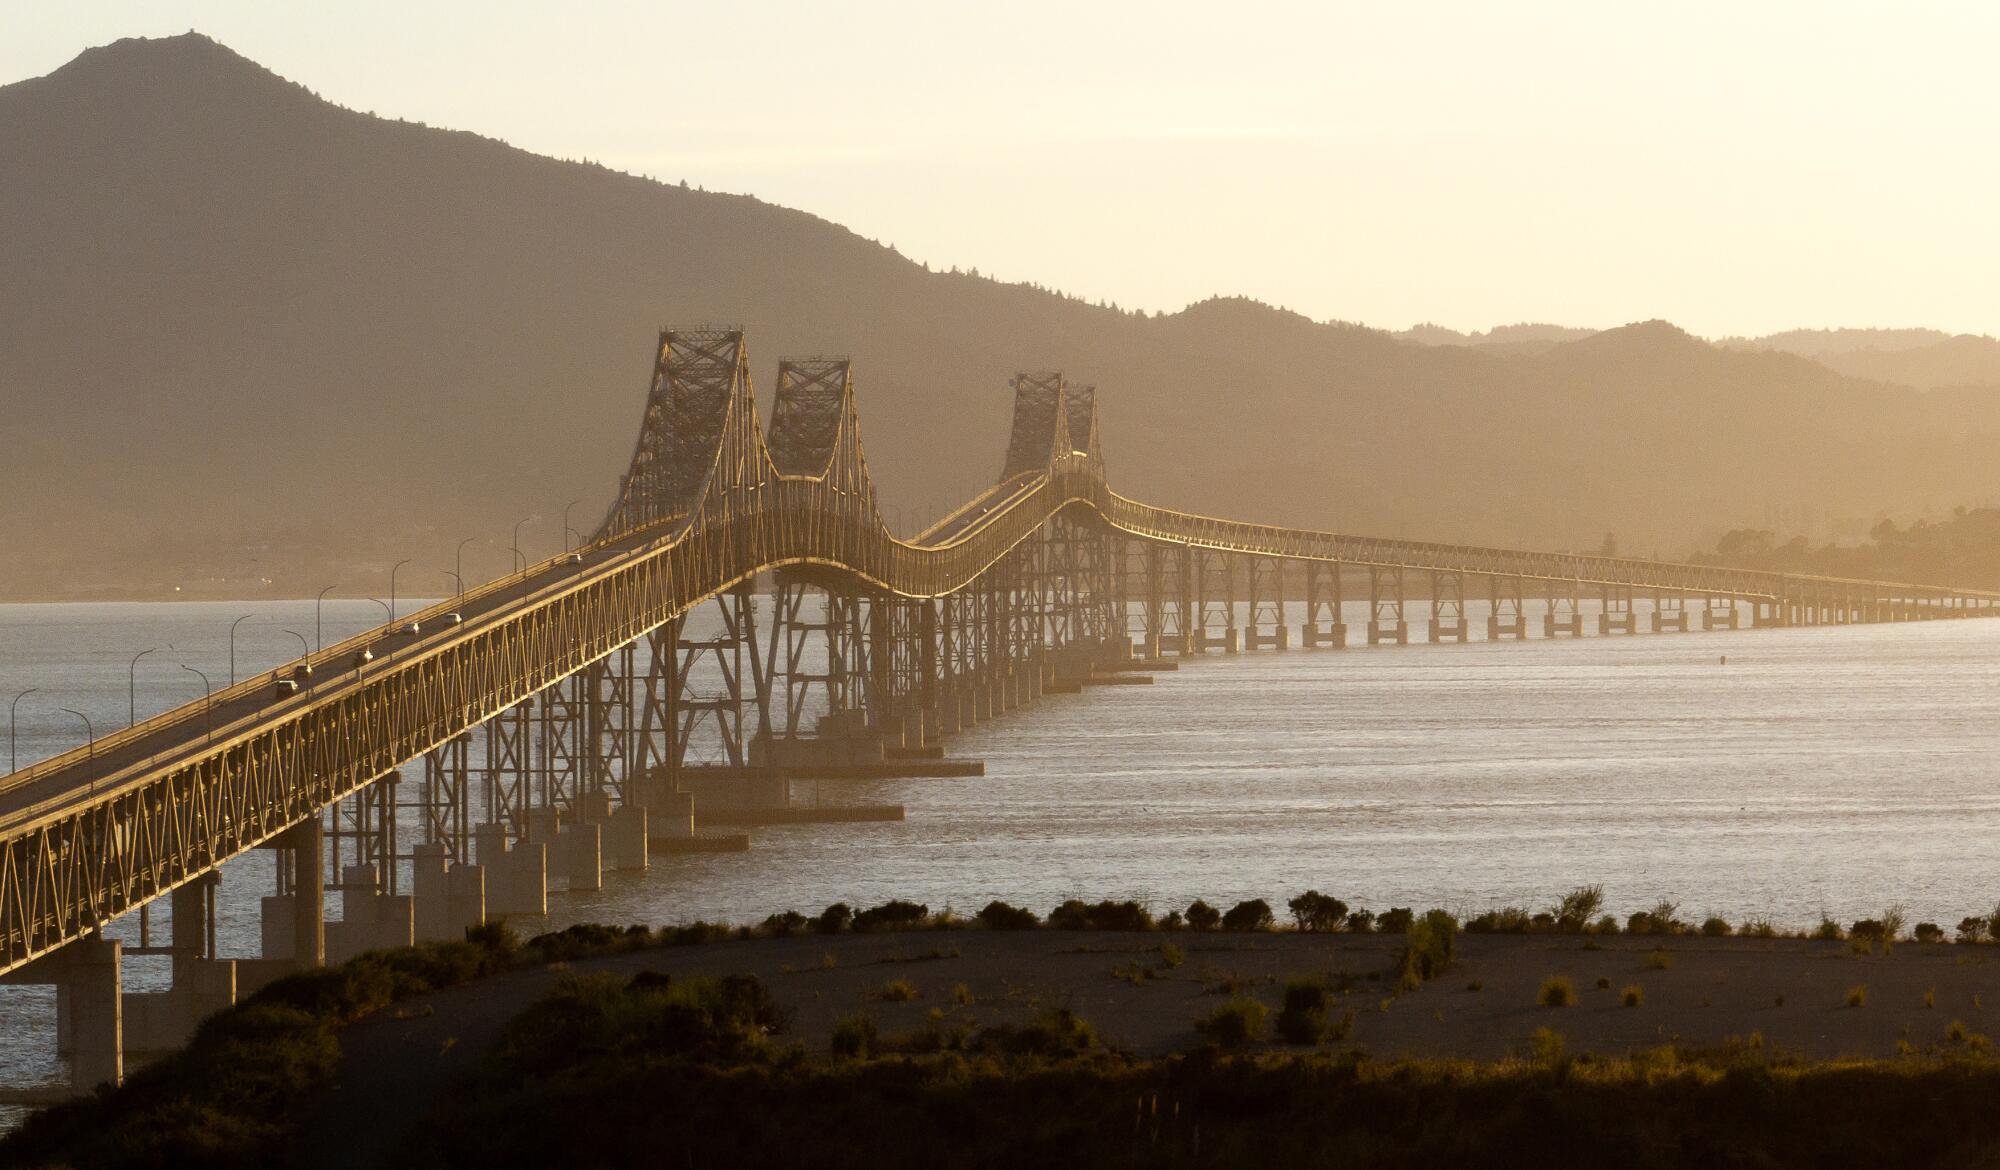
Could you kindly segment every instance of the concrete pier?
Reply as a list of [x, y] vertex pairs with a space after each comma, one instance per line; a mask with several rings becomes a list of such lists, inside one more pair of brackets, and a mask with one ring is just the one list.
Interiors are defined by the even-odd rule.
[[121, 986], [122, 944], [94, 934], [72, 942], [50, 954], [0, 978], [6, 984], [56, 986], [58, 1055], [69, 1064], [71, 1088], [80, 1095], [103, 1085], [120, 1085], [124, 1069], [124, 1006]]
[[511, 915], [546, 916], [549, 861], [549, 846], [540, 842], [510, 842], [506, 825], [497, 823], [475, 826], [475, 861], [484, 869], [488, 916], [497, 918]]
[[411, 946], [415, 940], [415, 909], [411, 896], [389, 894], [376, 865], [370, 863], [343, 866], [340, 893], [342, 920], [326, 924], [326, 950], [329, 963], [340, 963], [368, 951]]
[[444, 843], [433, 842], [417, 845], [413, 850], [412, 887], [415, 904], [415, 934], [418, 941], [446, 941], [462, 938], [466, 930], [486, 920], [485, 871], [482, 866], [466, 863], [452, 863]]

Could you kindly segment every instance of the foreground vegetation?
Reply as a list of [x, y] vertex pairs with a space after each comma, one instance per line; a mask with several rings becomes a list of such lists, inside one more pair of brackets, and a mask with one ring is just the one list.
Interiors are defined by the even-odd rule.
[[[524, 1151], [574, 1147], [555, 1164], [618, 1164], [653, 1141], [684, 1150], [698, 1164], [753, 1164], [790, 1142], [899, 1165], [962, 1129], [989, 1165], [1069, 1147], [1109, 1165], [1160, 1161], [1207, 1165], [1247, 1164], [1261, 1128], [1285, 1118], [1288, 1131], [1269, 1137], [1301, 1164], [1404, 1164], [1403, 1155], [1464, 1159], [1485, 1140], [1518, 1146], [1513, 1128], [1560, 1120], [1564, 1136], [1551, 1158], [1595, 1148], [1630, 1114], [1614, 1161], [1679, 1165], [1712, 1132], [1717, 1150], [1758, 1151], [1757, 1165], [1795, 1160], [1772, 1143], [1785, 1133], [1811, 1134], [1799, 1150], [1827, 1151], [1833, 1135], [1869, 1150], [1874, 1135], [1847, 1132], [1870, 1093], [1926, 1119], [1924, 1142], [1987, 1144], [1984, 1114], [1952, 1115], [1969, 1096], [2000, 1088], [1984, 1037], [1958, 1026], [1944, 1047], [1891, 1063], [1805, 1063], [1764, 1053], [1760, 1042], [1723, 1054], [1658, 1051], [1628, 1060], [1564, 1059], [1561, 1035], [1544, 1030], [1515, 1063], [1373, 1062], [1345, 1048], [1355, 1013], [1336, 1010], [1324, 980], [1303, 976], [1286, 984], [1280, 1012], [1238, 994], [1198, 1024], [1211, 1052], [1146, 1063], [1106, 1049], [1085, 1020], [1059, 1012], [1021, 1028], [974, 1031], [938, 1022], [920, 1034], [885, 1038], [865, 1016], [841, 1022], [825, 1059], [786, 1041], [782, 1014], [756, 979], [680, 984], [650, 973], [629, 983], [574, 981], [525, 1016], [421, 1156], [463, 1164], [517, 1144]], [[506, 972], [661, 946], [763, 936], [945, 930], [1295, 931], [1397, 934], [1396, 989], [1413, 992], [1453, 967], [1459, 932], [1776, 936], [1770, 923], [1688, 922], [1670, 902], [1615, 919], [1597, 887], [1578, 887], [1544, 911], [1505, 908], [1460, 921], [1444, 911], [1371, 913], [1312, 890], [1285, 903], [1287, 923], [1261, 898], [1219, 909], [1201, 901], [1160, 916], [1134, 901], [1064, 902], [1046, 916], [995, 901], [968, 918], [899, 900], [858, 911], [839, 903], [814, 916], [780, 913], [751, 928], [700, 923], [661, 930], [580, 926], [521, 942], [502, 925], [477, 928], [462, 941], [366, 955], [342, 966], [287, 978], [205, 1023], [185, 1051], [135, 1073], [121, 1089], [42, 1112], [0, 1146], [0, 1164], [99, 1166], [279, 1166], [305, 1106], [333, 1081], [343, 1027], [407, 997]], [[1894, 909], [1844, 927], [1828, 918], [1796, 936], [1846, 939], [1857, 952], [1886, 950], [1900, 939], [1942, 943], [1946, 932]], [[1994, 918], [1970, 916], [1957, 925], [1961, 945], [1994, 938]], [[1537, 1002], [1560, 1009], [1578, 998], [1568, 980], [1551, 980]], [[884, 1003], [909, 1002], [915, 989], [892, 978], [875, 995]], [[773, 1121], [750, 1134], [721, 1122], [736, 1110]], [[1253, 1045], [1272, 1040], [1292, 1047], [1291, 1056], [1252, 1055]], [[1634, 983], [1617, 994], [1624, 1007], [1642, 1007], [1646, 990]], [[659, 1092], [690, 1103], [656, 1118]], [[1163, 940], [1161, 963], [1176, 967], [1185, 952]], [[577, 1118], [528, 1132], [526, 1118]]]
[[[2000, 1068], [1965, 1050], [1923, 1060], [1806, 1064], [1768, 1052], [1755, 1040], [1699, 1053], [1664, 1047], [1616, 1061], [1564, 1056], [1561, 1035], [1542, 1029], [1520, 1059], [1485, 1065], [1448, 1061], [1373, 1062], [1351, 1052], [1232, 1057], [1218, 1048], [1149, 1062], [1107, 1049], [1084, 1020], [1060, 1011], [1024, 1027], [882, 1039], [821, 1059], [783, 1041], [783, 1018], [755, 979], [671, 981], [645, 973], [630, 980], [573, 976], [517, 1018], [482, 1070], [445, 1100], [405, 1157], [410, 1166], [486, 1167], [498, 1164], [866, 1167], [1005, 1166], [1594, 1166], [1653, 1167], [1895, 1165], [1978, 1162], [2000, 1150], [2000, 1128], [1985, 1106], [2000, 1089]], [[1316, 997], [1301, 987], [1286, 1002], [1310, 1013]]]

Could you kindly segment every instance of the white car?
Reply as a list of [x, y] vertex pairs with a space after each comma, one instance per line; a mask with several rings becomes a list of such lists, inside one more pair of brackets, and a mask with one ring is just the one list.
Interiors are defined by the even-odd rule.
[[420, 626], [419, 622], [412, 620], [399, 627], [397, 632], [406, 635], [415, 635], [420, 633]]

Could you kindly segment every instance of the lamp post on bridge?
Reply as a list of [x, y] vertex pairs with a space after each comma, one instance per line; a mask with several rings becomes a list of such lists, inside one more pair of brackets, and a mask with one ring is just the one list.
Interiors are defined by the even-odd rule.
[[321, 623], [321, 607], [326, 594], [337, 586], [337, 584], [331, 584], [321, 589], [315, 601], [315, 651], [323, 650], [323, 639]]
[[295, 637], [301, 642], [302, 650], [302, 660], [309, 687], [312, 674], [312, 650], [303, 635], [297, 631], [287, 629], [282, 632]]
[[147, 655], [156, 652], [158, 648], [148, 648], [133, 656], [128, 667], [128, 726], [136, 725], [136, 668], [138, 661]]
[[19, 701], [28, 695], [37, 692], [39, 688], [30, 687], [16, 695], [10, 705], [10, 773], [18, 771], [18, 756], [16, 734], [16, 719]]
[[249, 619], [256, 615], [244, 615], [234, 620], [230, 626], [229, 639], [230, 685], [234, 686], [236, 682], [236, 631], [241, 622]]
[[200, 677], [204, 686], [205, 740], [212, 740], [212, 684], [204, 672], [182, 663], [181, 668]]
[[83, 720], [86, 726], [88, 741], [87, 770], [90, 774], [91, 784], [91, 792], [94, 793], [96, 779], [94, 763], [94, 726], [86, 714], [78, 710], [67, 708], [61, 708], [64, 712], [72, 714]]
[[[566, 554], [571, 551], [570, 537], [572, 532], [569, 522], [570, 511], [581, 500], [571, 500], [564, 506], [562, 520], [564, 540], [564, 550]], [[579, 545], [580, 543], [580, 534], [577, 534]]]
[[519, 546], [519, 536], [521, 527], [535, 518], [531, 515], [516, 522], [513, 527], [512, 550], [516, 559], [515, 566], [515, 572], [525, 571], [526, 559]]
[[395, 605], [396, 595], [396, 576], [401, 567], [409, 563], [411, 559], [407, 558], [398, 562], [392, 567], [390, 575], [389, 603], [388, 604], [390, 625], [394, 623], [396, 619]]
[[442, 574], [454, 580], [456, 584], [458, 597], [462, 604], [465, 591], [463, 579], [457, 572], [449, 570], [441, 570]]
[[463, 581], [463, 550], [466, 545], [478, 539], [475, 535], [463, 539], [458, 543], [455, 555], [455, 575], [459, 582], [460, 599], [462, 603], [464, 590]]

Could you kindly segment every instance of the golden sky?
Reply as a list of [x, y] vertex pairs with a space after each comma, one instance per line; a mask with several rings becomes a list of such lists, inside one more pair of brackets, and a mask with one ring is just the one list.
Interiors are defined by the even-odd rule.
[[10, 12], [0, 39], [0, 81], [46, 74], [90, 44], [197, 29], [346, 106], [489, 134], [527, 148], [800, 207], [897, 246], [908, 257], [1164, 311], [1216, 293], [1246, 294], [1308, 314], [1398, 328], [1427, 320], [1466, 330], [1530, 319], [1599, 327], [1662, 316], [1709, 337], [1809, 326], [1912, 325], [2000, 333], [1999, 5], [1792, 3], [1139, 4], [475, 3], [274, 5], [257, 0], [99, 0]]

